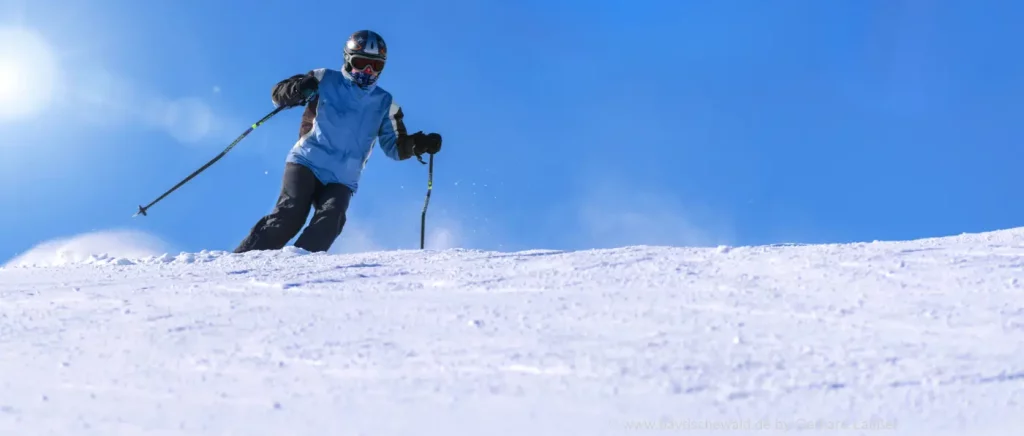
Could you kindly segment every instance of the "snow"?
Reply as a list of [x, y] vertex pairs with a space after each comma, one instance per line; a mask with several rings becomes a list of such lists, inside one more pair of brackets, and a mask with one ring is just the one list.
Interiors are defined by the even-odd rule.
[[327, 255], [292, 249], [242, 254], [210, 252], [134, 256], [27, 256], [0, 269], [0, 435], [439, 435], [812, 434], [1017, 435], [1024, 426], [1024, 228], [1002, 231], [909, 241], [844, 244], [690, 248], [645, 246], [570, 252], [542, 250], [508, 253], [460, 249]]

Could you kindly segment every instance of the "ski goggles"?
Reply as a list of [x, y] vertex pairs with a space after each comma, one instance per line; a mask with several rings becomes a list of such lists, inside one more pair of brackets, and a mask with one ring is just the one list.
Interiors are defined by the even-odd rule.
[[364, 57], [356, 55], [352, 55], [350, 58], [350, 63], [354, 69], [362, 71], [369, 67], [376, 73], [380, 73], [384, 68], [386, 61], [382, 59]]

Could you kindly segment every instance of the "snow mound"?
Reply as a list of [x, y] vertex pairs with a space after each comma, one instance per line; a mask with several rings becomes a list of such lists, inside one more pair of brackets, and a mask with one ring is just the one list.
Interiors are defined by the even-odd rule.
[[396, 251], [335, 255], [288, 249], [272, 252], [109, 255], [0, 270], [0, 434], [55, 434], [268, 435], [297, 434], [438, 435], [608, 435], [658, 433], [770, 435], [775, 434], [1016, 435], [1024, 422], [1024, 228], [910, 241], [702, 248], [641, 246], [571, 252], [547, 250], [506, 253], [464, 249]]
[[159, 238], [143, 232], [131, 230], [110, 230], [89, 233], [73, 237], [56, 239], [42, 243], [6, 263], [4, 267], [49, 266], [76, 264], [130, 264], [134, 262], [129, 259], [158, 255], [166, 252], [167, 244]]

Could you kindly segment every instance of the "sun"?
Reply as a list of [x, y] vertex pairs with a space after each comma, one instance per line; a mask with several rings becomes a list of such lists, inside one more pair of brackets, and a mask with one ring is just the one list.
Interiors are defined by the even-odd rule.
[[39, 34], [29, 29], [28, 28], [0, 28], [0, 122], [20, 120], [37, 115], [48, 107], [54, 96], [58, 64], [52, 48]]

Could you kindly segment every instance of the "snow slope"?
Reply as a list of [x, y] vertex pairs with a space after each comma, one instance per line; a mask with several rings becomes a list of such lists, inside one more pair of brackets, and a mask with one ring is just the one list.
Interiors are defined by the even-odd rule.
[[242, 255], [208, 252], [140, 258], [90, 257], [44, 267], [8, 266], [0, 270], [0, 435], [435, 435], [814, 434], [1019, 435], [1024, 421], [1024, 228], [1004, 231], [905, 242], [717, 248], [627, 247], [615, 250], [503, 253], [466, 250], [381, 252], [352, 255], [309, 254], [291, 249]]

